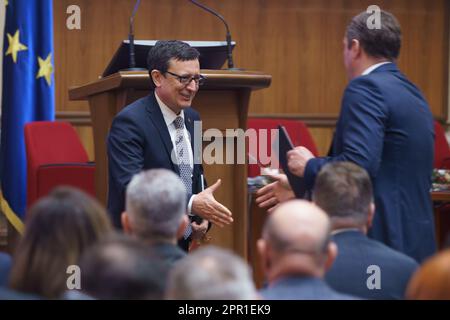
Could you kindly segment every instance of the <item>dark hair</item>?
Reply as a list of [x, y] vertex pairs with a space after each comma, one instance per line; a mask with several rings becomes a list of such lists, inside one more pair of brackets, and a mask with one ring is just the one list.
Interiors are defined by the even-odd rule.
[[353, 18], [347, 28], [346, 35], [349, 49], [350, 48], [354, 39], [359, 41], [365, 52], [370, 56], [376, 58], [385, 58], [389, 60], [396, 60], [399, 55], [402, 41], [401, 28], [396, 18], [390, 13], [382, 10], [380, 13], [381, 21], [381, 29], [369, 29], [367, 23], [372, 14], [371, 13], [363, 12]]
[[106, 239], [91, 247], [82, 257], [80, 265], [81, 272], [81, 286], [82, 290], [93, 298], [102, 299], [162, 299], [164, 294], [166, 284], [169, 270], [169, 264], [163, 260], [147, 246], [137, 240], [124, 235], [116, 234]]
[[159, 70], [163, 74], [167, 72], [169, 65], [169, 61], [172, 59], [180, 61], [189, 61], [199, 59], [200, 54], [197, 49], [193, 48], [188, 44], [184, 42], [177, 40], [165, 40], [163, 41], [157, 41], [155, 45], [149, 51], [147, 59], [147, 66], [153, 88], [155, 87], [151, 75], [152, 70]]
[[350, 218], [359, 224], [366, 223], [370, 205], [373, 201], [372, 186], [370, 178], [365, 170], [353, 163], [347, 162], [336, 162], [325, 165], [316, 178], [314, 190], [314, 202], [320, 207], [332, 218]]
[[79, 257], [84, 250], [113, 229], [105, 210], [96, 200], [79, 190], [69, 187], [58, 187], [47, 196], [38, 201], [29, 212], [24, 235], [16, 248], [10, 280], [10, 287], [16, 290], [27, 293], [32, 293], [47, 298], [59, 298], [67, 288], [66, 282], [68, 275], [66, 271], [68, 266], [78, 264]]

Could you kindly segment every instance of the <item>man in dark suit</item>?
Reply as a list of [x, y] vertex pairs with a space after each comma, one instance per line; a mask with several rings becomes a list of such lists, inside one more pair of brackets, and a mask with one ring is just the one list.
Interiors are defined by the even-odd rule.
[[325, 165], [320, 172], [316, 179], [313, 197], [314, 202], [326, 212], [331, 219], [333, 240], [338, 245], [338, 256], [325, 277], [327, 283], [337, 291], [369, 299], [404, 299], [406, 288], [411, 277], [418, 267], [417, 263], [414, 259], [392, 249], [378, 241], [371, 239], [366, 236], [373, 219], [375, 210], [373, 200], [372, 186], [370, 178], [365, 170], [350, 162], [336, 162]]
[[294, 200], [280, 205], [268, 218], [263, 229], [262, 239], [258, 240], [258, 248], [265, 270], [268, 287], [259, 292], [263, 298], [273, 300], [341, 300], [354, 299], [354, 297], [336, 292], [325, 283], [323, 279], [326, 271], [332, 265], [336, 255], [336, 246], [330, 239], [330, 221], [326, 214], [318, 207], [312, 203], [301, 200]]
[[126, 191], [126, 211], [122, 213], [121, 219], [124, 232], [138, 239], [148, 247], [157, 256], [168, 263], [170, 267], [187, 254], [177, 246], [177, 239], [181, 238], [188, 223], [188, 219], [185, 213], [186, 203], [186, 193], [185, 188], [179, 177], [174, 173], [166, 169], [151, 169], [135, 175], [129, 184]]
[[[433, 118], [428, 105], [418, 88], [413, 84], [400, 72], [395, 63], [399, 55], [401, 44], [401, 31], [397, 20], [389, 13], [381, 11], [380, 29], [369, 29], [368, 24], [370, 14], [364, 12], [353, 18], [347, 29], [344, 41], [344, 59], [346, 70], [351, 81], [345, 91], [330, 154], [328, 157], [315, 158], [305, 147], [299, 147], [288, 153], [290, 171], [299, 176], [304, 177], [308, 187], [312, 190], [317, 173], [326, 163], [338, 161], [349, 161], [357, 164], [367, 170], [372, 180], [375, 195], [376, 213], [369, 235], [395, 249], [405, 253], [420, 262], [435, 252], [435, 235], [432, 208], [429, 192], [431, 185], [431, 176], [433, 164], [434, 140]], [[269, 202], [275, 204], [278, 197], [272, 197]]]
[[194, 150], [194, 145], [201, 149], [201, 142], [194, 142], [194, 121], [200, 121], [198, 113], [189, 106], [204, 79], [200, 74], [198, 51], [182, 41], [158, 41], [148, 54], [148, 68], [154, 90], [148, 96], [138, 100], [123, 109], [115, 118], [112, 124], [108, 138], [109, 181], [108, 198], [108, 208], [115, 226], [120, 227], [121, 214], [124, 209], [124, 197], [126, 187], [134, 174], [146, 169], [163, 168], [170, 170], [179, 175], [185, 187], [188, 198], [187, 210], [192, 222], [186, 230], [182, 245], [186, 250], [193, 233], [204, 233], [208, 226], [208, 221], [221, 226], [232, 222], [231, 212], [225, 207], [214, 199], [213, 193], [220, 185], [220, 180], [202, 192], [203, 180], [203, 170], [198, 150]]

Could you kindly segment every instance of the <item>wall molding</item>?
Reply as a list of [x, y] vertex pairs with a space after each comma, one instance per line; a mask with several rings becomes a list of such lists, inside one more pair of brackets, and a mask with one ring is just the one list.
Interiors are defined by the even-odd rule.
[[[307, 126], [314, 127], [335, 127], [338, 118], [338, 114], [283, 114], [279, 113], [261, 114], [250, 113], [248, 116], [250, 118], [259, 118], [263, 119], [272, 118], [278, 118], [295, 120], [299, 120], [304, 122]], [[76, 126], [92, 126], [92, 120], [91, 122], [90, 112], [86, 111], [56, 111], [56, 120], [61, 121], [67, 121]], [[441, 116], [435, 116], [435, 120], [436, 120], [442, 124], [448, 126], [447, 122], [445, 117]]]
[[57, 111], [55, 117], [56, 115], [56, 120], [61, 121], [67, 121], [76, 126], [92, 126], [91, 115], [90, 117], [90, 112], [86, 111]]
[[299, 120], [304, 122], [307, 126], [314, 127], [335, 127], [338, 118], [338, 114], [279, 114], [275, 113], [265, 114], [258, 114], [250, 113], [248, 117], [251, 118], [259, 118], [263, 119], [272, 118], [278, 118], [295, 120]]

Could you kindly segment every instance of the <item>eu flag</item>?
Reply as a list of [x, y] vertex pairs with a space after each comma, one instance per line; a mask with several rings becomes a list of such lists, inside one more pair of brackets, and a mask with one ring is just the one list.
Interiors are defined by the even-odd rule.
[[6, 14], [3, 58], [3, 90], [1, 122], [1, 151], [0, 155], [1, 201], [1, 208], [12, 225], [21, 233], [23, 226], [22, 219], [24, 215], [26, 206], [26, 185], [27, 181], [25, 144], [24, 139], [24, 125], [29, 121], [54, 120], [53, 40], [53, 27], [52, 0], [8, 0], [6, 4]]

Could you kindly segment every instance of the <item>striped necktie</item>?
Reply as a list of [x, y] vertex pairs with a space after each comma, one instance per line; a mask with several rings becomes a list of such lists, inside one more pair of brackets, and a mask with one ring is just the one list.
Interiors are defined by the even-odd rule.
[[[175, 146], [180, 173], [180, 177], [186, 189], [187, 194], [192, 194], [192, 170], [190, 165], [188, 148], [190, 147], [184, 136], [184, 120], [181, 116], [177, 116], [173, 123], [176, 129]], [[192, 228], [190, 224], [189, 224], [185, 231], [184, 238], [185, 240], [190, 236], [192, 232]]]

